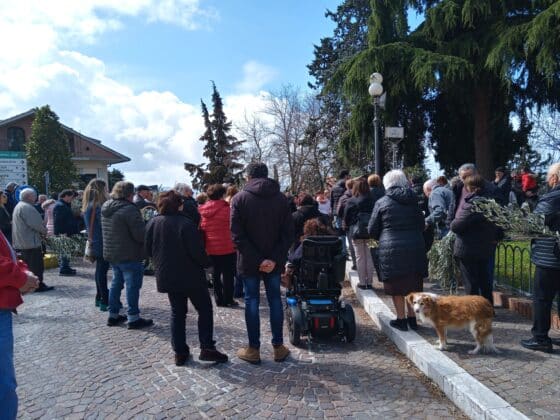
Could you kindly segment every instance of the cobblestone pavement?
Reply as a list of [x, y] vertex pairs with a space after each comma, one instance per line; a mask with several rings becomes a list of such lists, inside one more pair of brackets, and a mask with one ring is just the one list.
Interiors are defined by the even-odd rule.
[[[560, 418], [560, 384], [558, 380], [558, 372], [560, 365], [560, 348], [555, 346], [553, 354], [532, 351], [523, 348], [519, 343], [521, 339], [530, 338], [532, 322], [514, 312], [496, 307], [496, 317], [493, 324], [494, 343], [501, 353], [497, 355], [491, 354], [468, 355], [468, 351], [475, 347], [474, 340], [469, 331], [449, 331], [448, 336], [449, 349], [444, 353], [474, 377], [524, 414], [531, 418]], [[418, 332], [434, 345], [438, 337], [433, 328], [421, 326]], [[382, 283], [374, 282], [376, 292], [390, 308], [394, 309], [390, 297], [383, 294]], [[552, 338], [560, 336], [557, 331], [551, 331]]]
[[[293, 353], [285, 363], [274, 363], [270, 345], [263, 345], [261, 366], [250, 365], [234, 357], [235, 351], [247, 342], [242, 309], [218, 308], [215, 317], [216, 345], [230, 356], [230, 362], [221, 366], [199, 362], [195, 315], [189, 315], [187, 321], [187, 339], [195, 358], [182, 368], [174, 366], [169, 334], [169, 307], [165, 296], [156, 292], [153, 277], [145, 278], [141, 298], [142, 316], [153, 318], [156, 326], [146, 330], [130, 331], [124, 327], [105, 327], [107, 314], [99, 312], [93, 305], [95, 288], [92, 267], [78, 267], [79, 276], [59, 278], [53, 270], [46, 275], [46, 282], [57, 288], [52, 292], [29, 295], [15, 320], [16, 370], [19, 384], [20, 418], [74, 419], [169, 418], [395, 418], [463, 418], [459, 410], [390, 343], [377, 329], [364, 311], [357, 309], [358, 337], [352, 344], [326, 340], [291, 349]], [[262, 308], [263, 343], [270, 338], [266, 310]]]

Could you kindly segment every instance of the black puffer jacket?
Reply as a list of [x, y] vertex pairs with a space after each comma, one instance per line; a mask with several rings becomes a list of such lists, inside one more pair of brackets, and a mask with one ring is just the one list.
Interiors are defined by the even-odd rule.
[[368, 193], [368, 194], [350, 198], [346, 204], [344, 212], [344, 224], [349, 231], [352, 225], [358, 222], [358, 213], [372, 213], [375, 202], [372, 194]]
[[337, 205], [336, 212], [337, 217], [341, 218], [341, 220], [344, 216], [346, 206], [348, 202], [352, 197], [352, 191], [350, 190], [346, 190], [340, 198]]
[[378, 199], [379, 199], [385, 194], [385, 190], [383, 186], [378, 186], [380, 187], [375, 186], [370, 188], [370, 192], [375, 203]]
[[482, 198], [481, 196], [471, 193], [465, 197], [465, 205], [458, 212], [450, 227], [452, 231], [456, 234], [456, 239], [454, 245], [454, 256], [465, 259], [476, 260], [480, 260], [490, 258], [495, 251], [497, 241], [503, 237], [503, 232], [481, 214], [472, 212], [472, 207], [474, 202]]
[[379, 240], [379, 257], [381, 280], [389, 282], [394, 278], [413, 273], [423, 275], [427, 275], [427, 261], [422, 233], [424, 229], [424, 217], [417, 204], [417, 198], [413, 191], [407, 188], [399, 187], [392, 187], [386, 190], [386, 195], [376, 202], [369, 224], [368, 229], [373, 238]]
[[135, 262], [141, 261], [144, 257], [143, 246], [144, 241], [145, 225], [139, 209], [133, 203], [123, 199], [114, 200], [112, 199], [103, 204], [101, 212], [101, 216], [103, 240], [103, 255], [104, 259], [112, 263]]
[[334, 215], [338, 205], [338, 202], [346, 190], [346, 180], [344, 179], [339, 179], [335, 185], [332, 189], [330, 198], [331, 202], [331, 208]]
[[[531, 259], [536, 266], [544, 268], [560, 269], [560, 244], [556, 238], [534, 238], [531, 244]], [[545, 215], [545, 223], [551, 231], [560, 232], [560, 186], [556, 186], [549, 192], [540, 198], [535, 209], [535, 213], [539, 213]]]
[[186, 292], [194, 288], [207, 287], [204, 268], [210, 264], [204, 248], [204, 244], [196, 226], [192, 221], [182, 214], [174, 215], [159, 215], [149, 221], [146, 228], [145, 245], [147, 255], [152, 258], [154, 264], [157, 290], [162, 293], [179, 293]]
[[282, 270], [287, 258], [287, 254], [294, 238], [294, 224], [289, 209], [288, 200], [280, 191], [279, 183], [269, 178], [256, 178], [250, 180], [241, 192], [234, 196], [231, 203], [231, 226], [232, 238], [238, 250], [238, 260], [237, 267], [239, 275], [252, 276], [259, 275], [259, 266], [267, 258], [277, 263], [274, 272], [278, 273]]
[[503, 177], [498, 182], [494, 181], [493, 183], [496, 188], [496, 201], [503, 205], [509, 204], [509, 196], [512, 188], [511, 177], [509, 173], [505, 173]]
[[201, 217], [198, 210], [198, 206], [196, 200], [191, 197], [183, 197], [183, 207], [182, 214], [188, 218], [199, 228]]

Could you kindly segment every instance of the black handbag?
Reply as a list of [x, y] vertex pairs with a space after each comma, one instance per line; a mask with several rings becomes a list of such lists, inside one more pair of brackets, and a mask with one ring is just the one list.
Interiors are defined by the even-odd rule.
[[352, 239], [371, 239], [371, 236], [368, 231], [368, 227], [369, 221], [371, 217], [371, 212], [359, 212], [357, 218], [357, 222], [350, 226], [350, 235]]

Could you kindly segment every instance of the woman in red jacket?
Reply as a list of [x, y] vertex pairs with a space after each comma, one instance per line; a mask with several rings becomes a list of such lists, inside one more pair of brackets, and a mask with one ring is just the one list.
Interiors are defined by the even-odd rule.
[[223, 198], [225, 194], [226, 190], [222, 184], [214, 184], [207, 188], [207, 194], [209, 198], [208, 202], [199, 208], [199, 212], [201, 216], [201, 221], [200, 228], [204, 235], [206, 251], [213, 265], [213, 273], [214, 293], [217, 306], [238, 306], [237, 302], [233, 300], [233, 288], [236, 265], [236, 252], [231, 238], [230, 223], [230, 205]]
[[16, 391], [16, 382], [13, 358], [13, 343], [12, 314], [22, 302], [21, 295], [34, 290], [39, 286], [38, 278], [28, 270], [26, 265], [21, 261], [17, 260], [15, 252], [8, 242], [3, 233], [0, 232], [0, 418], [5, 419], [16, 420], [18, 401]]

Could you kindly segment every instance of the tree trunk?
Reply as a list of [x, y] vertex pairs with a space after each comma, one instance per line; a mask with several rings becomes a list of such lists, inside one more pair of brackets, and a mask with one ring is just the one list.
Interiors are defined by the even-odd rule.
[[490, 108], [491, 94], [491, 89], [487, 86], [482, 85], [474, 89], [474, 135], [475, 163], [480, 174], [487, 179], [493, 179], [493, 155], [492, 151], [493, 135], [493, 131], [491, 121], [491, 112]]

